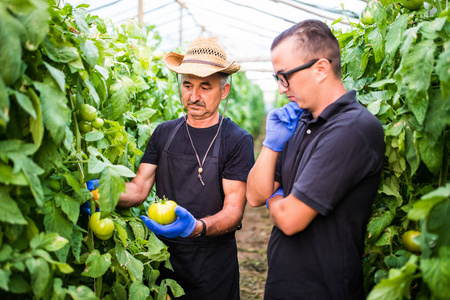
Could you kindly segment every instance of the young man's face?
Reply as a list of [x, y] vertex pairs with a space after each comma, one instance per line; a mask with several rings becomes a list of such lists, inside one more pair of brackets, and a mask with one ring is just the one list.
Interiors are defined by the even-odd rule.
[[181, 88], [183, 103], [190, 117], [200, 120], [208, 118], [216, 113], [221, 100], [225, 99], [229, 91], [230, 86], [227, 82], [221, 90], [220, 85], [220, 75], [216, 73], [207, 77], [199, 77], [192, 75], [182, 75], [182, 84]]
[[[278, 89], [280, 94], [285, 93], [289, 100], [295, 102], [303, 109], [310, 109], [313, 104], [308, 102], [313, 92], [312, 88], [313, 86], [313, 74], [312, 70], [314, 66], [286, 75], [285, 77], [290, 85], [287, 88], [280, 83], [278, 83]], [[296, 43], [294, 38], [288, 38], [283, 41], [275, 48], [272, 51], [271, 55], [273, 68], [276, 75], [278, 72], [286, 72], [310, 62], [305, 60], [296, 48]]]

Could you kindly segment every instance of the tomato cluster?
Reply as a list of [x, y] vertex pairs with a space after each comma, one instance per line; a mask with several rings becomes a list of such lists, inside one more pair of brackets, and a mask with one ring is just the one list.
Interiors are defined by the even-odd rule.
[[89, 226], [94, 233], [99, 239], [106, 240], [112, 237], [114, 230], [114, 222], [109, 218], [100, 219], [100, 212], [96, 212], [91, 215], [89, 222]]
[[104, 120], [96, 115], [98, 113], [96, 108], [88, 104], [84, 104], [80, 107], [79, 114], [82, 120], [79, 123], [79, 128], [82, 133], [86, 133], [92, 131], [93, 127], [99, 129], [103, 126], [104, 122]]
[[176, 202], [172, 200], [168, 200], [164, 198], [164, 199], [161, 200], [154, 203], [150, 206], [148, 210], [148, 214], [149, 218], [153, 220], [162, 225], [166, 225], [172, 223], [176, 220], [177, 216], [175, 212], [175, 208], [178, 204]]

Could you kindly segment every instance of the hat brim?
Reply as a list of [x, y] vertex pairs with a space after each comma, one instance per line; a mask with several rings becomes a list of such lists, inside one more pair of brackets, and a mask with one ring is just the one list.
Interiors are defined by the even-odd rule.
[[236, 73], [240, 69], [240, 65], [233, 61], [227, 64], [227, 66], [223, 67], [206, 64], [196, 63], [182, 63], [184, 55], [177, 53], [171, 52], [164, 55], [163, 60], [167, 67], [171, 70], [179, 74], [187, 74], [196, 76], [201, 77], [206, 77], [219, 72], [223, 73], [230, 74]]

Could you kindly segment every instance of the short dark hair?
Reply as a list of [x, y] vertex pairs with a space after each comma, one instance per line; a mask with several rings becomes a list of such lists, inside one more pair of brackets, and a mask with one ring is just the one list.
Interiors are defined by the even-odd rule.
[[309, 19], [301, 22], [284, 31], [275, 38], [271, 46], [271, 51], [277, 47], [281, 42], [288, 38], [293, 37], [297, 40], [298, 46], [299, 54], [303, 55], [307, 61], [318, 58], [327, 58], [332, 60], [332, 68], [333, 72], [337, 78], [341, 78], [341, 56], [339, 43], [329, 27], [323, 22], [319, 20]]

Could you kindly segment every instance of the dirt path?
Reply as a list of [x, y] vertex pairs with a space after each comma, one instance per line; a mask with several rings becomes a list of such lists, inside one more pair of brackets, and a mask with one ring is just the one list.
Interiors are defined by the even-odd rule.
[[272, 224], [269, 217], [269, 212], [265, 206], [258, 208], [253, 208], [247, 205], [244, 216], [242, 229], [237, 231], [236, 235], [238, 250], [238, 255], [240, 267], [240, 280], [241, 300], [256, 300], [263, 299], [264, 289], [267, 272], [267, 259], [266, 255], [267, 245], [272, 227]]

